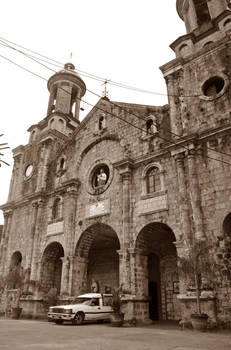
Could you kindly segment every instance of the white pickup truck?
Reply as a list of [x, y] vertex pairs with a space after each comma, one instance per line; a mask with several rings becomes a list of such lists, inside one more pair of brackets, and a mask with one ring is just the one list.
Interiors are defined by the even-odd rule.
[[73, 302], [73, 304], [56, 306], [49, 307], [48, 320], [56, 323], [57, 324], [61, 324], [65, 321], [68, 321], [78, 325], [85, 321], [104, 320], [108, 320], [113, 312], [112, 305], [112, 294], [90, 293], [78, 296]]

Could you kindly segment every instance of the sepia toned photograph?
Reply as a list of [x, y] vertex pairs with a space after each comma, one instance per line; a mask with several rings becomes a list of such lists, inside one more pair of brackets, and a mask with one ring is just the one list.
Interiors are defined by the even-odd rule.
[[110, 0], [22, 1], [10, 0], [2, 3], [0, 27], [0, 108], [0, 320], [0, 350], [72, 350], [231, 350], [231, 2], [227, 0]]

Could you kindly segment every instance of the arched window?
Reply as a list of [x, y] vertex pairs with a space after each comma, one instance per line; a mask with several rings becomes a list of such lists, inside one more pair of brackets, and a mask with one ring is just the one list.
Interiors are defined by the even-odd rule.
[[60, 165], [59, 166], [60, 170], [64, 170], [65, 166], [65, 160], [66, 159], [62, 158], [60, 160]]
[[52, 209], [52, 218], [53, 220], [58, 219], [62, 217], [62, 202], [60, 197], [56, 197], [58, 198], [55, 198]]
[[161, 190], [161, 186], [160, 173], [158, 168], [154, 166], [149, 169], [146, 174], [146, 185], [147, 193], [153, 193]]
[[63, 155], [58, 159], [57, 163], [56, 172], [58, 176], [63, 175], [66, 170], [66, 157], [67, 156]]
[[101, 130], [105, 129], [106, 125], [106, 123], [105, 116], [103, 115], [99, 117], [98, 125], [98, 129]]
[[61, 132], [65, 131], [64, 130], [64, 121], [61, 119], [59, 119], [58, 122], [58, 130]]
[[53, 129], [54, 129], [54, 126], [55, 122], [54, 124], [55, 120], [53, 118], [50, 122], [50, 128]]

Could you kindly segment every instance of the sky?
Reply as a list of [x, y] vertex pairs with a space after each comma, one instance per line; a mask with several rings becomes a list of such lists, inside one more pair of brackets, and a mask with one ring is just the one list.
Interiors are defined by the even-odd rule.
[[[28, 49], [32, 50], [63, 64], [69, 61], [71, 56], [76, 69], [99, 76], [105, 79], [159, 93], [166, 94], [165, 81], [159, 67], [176, 57], [174, 53], [168, 46], [180, 36], [185, 34], [185, 27], [176, 10], [176, 0], [76, 0], [42, 0], [38, 1], [24, 0], [8, 0], [1, 3], [0, 27], [0, 134], [4, 134], [0, 139], [0, 143], [8, 143], [10, 149], [3, 151], [4, 155], [2, 159], [11, 165], [0, 167], [0, 204], [6, 203], [7, 199], [13, 163], [12, 154], [12, 149], [20, 145], [24, 145], [28, 143], [29, 134], [27, 130], [30, 126], [37, 123], [46, 116], [49, 96], [46, 80], [55, 73], [51, 70], [57, 71], [61, 68], [44, 63], [50, 70], [9, 47], [3, 46], [3, 41], [7, 40]], [[161, 96], [144, 93], [140, 93], [106, 84], [111, 101], [117, 101], [158, 106], [168, 104], [167, 95]], [[101, 96], [104, 88], [101, 82], [80, 75], [89, 89]], [[83, 100], [93, 105], [97, 102], [99, 98], [87, 92]], [[84, 118], [92, 107], [86, 104], [82, 103], [84, 110], [80, 116], [80, 121]], [[42, 77], [35, 76], [12, 63], [16, 63]], [[3, 217], [0, 211], [0, 224], [3, 224]], [[23, 48], [16, 47], [20, 50], [26, 52]], [[10, 46], [17, 47], [9, 42]]]

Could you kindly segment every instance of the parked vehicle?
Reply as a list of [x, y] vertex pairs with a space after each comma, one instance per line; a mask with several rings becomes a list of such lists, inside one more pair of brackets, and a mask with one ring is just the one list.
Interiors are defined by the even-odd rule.
[[109, 320], [110, 316], [113, 312], [112, 303], [112, 294], [88, 293], [89, 294], [80, 295], [75, 299], [73, 304], [49, 307], [48, 317], [48, 321], [56, 322], [54, 323], [58, 324], [62, 324], [64, 321], [68, 321], [78, 325], [82, 324], [84, 321], [105, 320]]

